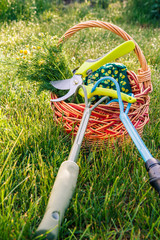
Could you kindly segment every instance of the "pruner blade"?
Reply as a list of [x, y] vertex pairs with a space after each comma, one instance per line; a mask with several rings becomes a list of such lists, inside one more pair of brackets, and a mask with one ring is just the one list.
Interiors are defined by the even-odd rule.
[[52, 99], [53, 102], [57, 102], [66, 100], [68, 98], [73, 95], [76, 91], [77, 87], [83, 83], [82, 76], [80, 75], [73, 75], [73, 77], [69, 79], [56, 81], [52, 81], [50, 82], [52, 86], [53, 86], [57, 89], [62, 90], [69, 90], [69, 92], [65, 95], [62, 97], [56, 99]]

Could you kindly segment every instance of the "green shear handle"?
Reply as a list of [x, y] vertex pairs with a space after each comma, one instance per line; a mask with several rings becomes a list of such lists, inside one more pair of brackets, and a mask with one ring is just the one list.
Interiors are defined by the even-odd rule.
[[126, 54], [127, 54], [132, 51], [135, 47], [134, 41], [130, 40], [123, 43], [114, 49], [110, 52], [99, 58], [94, 60], [90, 59], [84, 62], [76, 72], [75, 74], [78, 75], [83, 75], [81, 76], [85, 77], [89, 74], [95, 71], [99, 68], [105, 64], [113, 61], [113, 59], [116, 59]]
[[[101, 87], [97, 87], [94, 92], [91, 91], [93, 87], [92, 83], [91, 85], [85, 86], [85, 87], [87, 91], [87, 98], [89, 99], [95, 95], [102, 96], [107, 96], [111, 97], [115, 99], [116, 98], [118, 98], [117, 91], [112, 89], [103, 88]], [[127, 102], [130, 103], [134, 103], [136, 102], [136, 98], [135, 98], [131, 96], [121, 92], [121, 96], [122, 100]], [[83, 97], [84, 97], [84, 93], [82, 89], [81, 90], [80, 88], [78, 93]]]

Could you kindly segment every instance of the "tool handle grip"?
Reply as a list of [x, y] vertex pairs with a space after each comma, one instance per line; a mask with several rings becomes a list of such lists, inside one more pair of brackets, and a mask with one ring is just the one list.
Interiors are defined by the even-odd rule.
[[[95, 87], [97, 88], [92, 92], [91, 91], [93, 87], [93, 85], [87, 85], [89, 86], [85, 86], [85, 87], [87, 91], [87, 98], [89, 99], [94, 96], [96, 95], [101, 96], [108, 96], [114, 98], [118, 98], [118, 95], [116, 90], [99, 87]], [[129, 103], [134, 103], [136, 102], [136, 98], [133, 97], [121, 92], [121, 97], [123, 101], [125, 101]], [[84, 94], [84, 91], [81, 89], [80, 88], [78, 92], [82, 97], [86, 96]]]
[[93, 60], [90, 59], [83, 63], [80, 68], [76, 71], [76, 75], [83, 75], [81, 76], [85, 77], [90, 73], [94, 72], [95, 71], [99, 68], [105, 64], [113, 61], [118, 58], [123, 57], [121, 56], [125, 55], [133, 50], [134, 50], [135, 46], [134, 42], [131, 40], [130, 40], [123, 43], [105, 55], [97, 59]]
[[60, 167], [56, 178], [54, 184], [49, 200], [47, 208], [43, 218], [36, 232], [36, 236], [38, 236], [42, 234], [46, 237], [42, 239], [57, 239], [58, 235], [58, 233], [65, 211], [67, 208], [71, 199], [76, 186], [79, 171], [79, 167], [78, 166], [75, 162], [70, 161], [66, 161], [62, 163]]
[[149, 181], [150, 179], [150, 184], [152, 185], [159, 194], [160, 196], [160, 161], [156, 160], [158, 159], [152, 158], [146, 161], [146, 168], [148, 172], [150, 178]]

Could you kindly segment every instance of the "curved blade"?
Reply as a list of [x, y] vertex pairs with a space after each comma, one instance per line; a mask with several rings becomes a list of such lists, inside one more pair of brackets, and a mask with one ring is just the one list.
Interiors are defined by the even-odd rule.
[[71, 79], [61, 80], [55, 81], [51, 81], [50, 84], [54, 87], [60, 90], [66, 90], [70, 89], [70, 84], [72, 77]]
[[51, 101], [56, 102], [63, 101], [70, 97], [71, 96], [75, 93], [75, 89], [74, 92], [72, 88], [72, 90], [70, 89], [68, 93], [62, 97], [55, 99], [51, 99]]
[[54, 102], [63, 101], [65, 100], [74, 94], [78, 86], [82, 84], [83, 82], [81, 75], [75, 75], [70, 79], [55, 81], [53, 81], [51, 82], [52, 86], [53, 86], [58, 89], [61, 90], [68, 90], [69, 88], [69, 92], [65, 95], [62, 97], [56, 99], [50, 100]]

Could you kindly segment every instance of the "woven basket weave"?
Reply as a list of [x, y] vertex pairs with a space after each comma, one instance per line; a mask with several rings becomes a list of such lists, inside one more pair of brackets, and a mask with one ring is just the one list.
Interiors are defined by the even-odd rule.
[[[78, 24], [71, 28], [59, 39], [59, 43], [63, 42], [64, 40], [69, 38], [78, 31], [84, 28], [97, 27], [109, 30], [114, 33], [121, 37], [126, 41], [133, 40], [135, 44], [135, 52], [140, 63], [141, 67], [138, 71], [137, 75], [132, 71], [127, 72], [128, 77], [131, 86], [132, 92], [137, 100], [131, 107], [128, 115], [132, 123], [137, 130], [140, 135], [142, 134], [144, 125], [149, 121], [149, 116], [148, 114], [150, 98], [149, 99], [148, 93], [152, 91], [151, 77], [151, 73], [144, 56], [140, 48], [130, 35], [129, 35], [123, 30], [117, 26], [107, 22], [97, 21], [86, 21]], [[89, 145], [95, 143], [101, 144], [103, 142], [108, 141], [108, 139], [120, 139], [120, 142], [123, 142], [124, 138], [128, 138], [128, 134], [121, 121], [119, 117], [119, 103], [111, 103], [107, 105], [100, 104], [92, 113], [86, 130], [85, 137]], [[67, 103], [64, 101], [59, 102], [51, 102], [51, 106], [54, 112], [54, 118], [58, 124], [62, 123], [67, 133], [71, 132], [76, 135], [79, 127], [85, 106], [84, 104]], [[51, 94], [51, 99], [56, 98], [55, 94]], [[126, 107], [128, 103], [124, 103], [124, 107]]]

